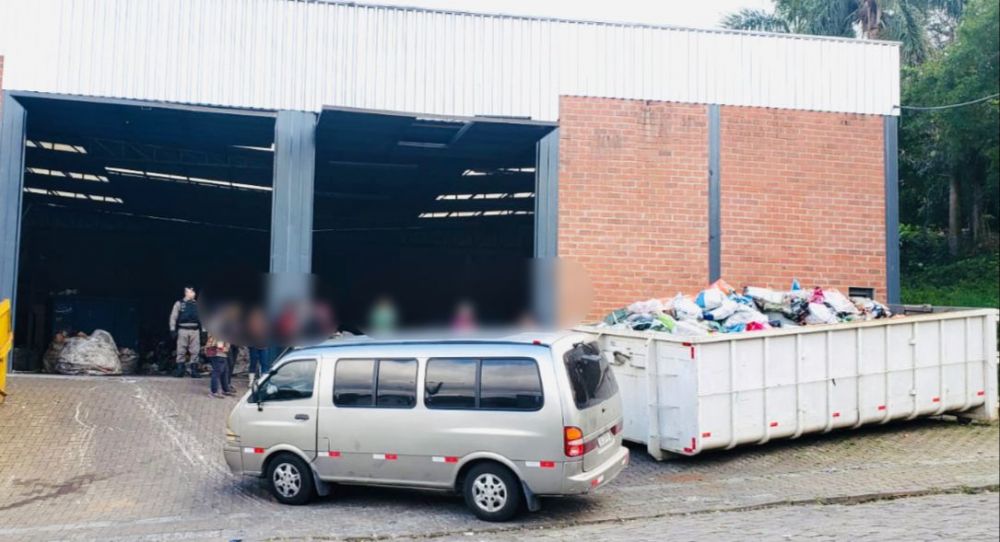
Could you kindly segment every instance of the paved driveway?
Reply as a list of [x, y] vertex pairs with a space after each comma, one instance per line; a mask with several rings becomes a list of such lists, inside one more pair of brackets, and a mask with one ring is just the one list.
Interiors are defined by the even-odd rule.
[[[633, 446], [633, 462], [623, 475], [603, 491], [589, 497], [545, 500], [541, 512], [525, 516], [497, 532], [496, 526], [475, 520], [456, 497], [387, 489], [344, 488], [338, 495], [301, 508], [277, 505], [256, 479], [239, 479], [230, 474], [220, 454], [225, 418], [235, 399], [218, 400], [207, 396], [207, 380], [142, 377], [67, 377], [18, 375], [10, 378], [10, 398], [0, 409], [0, 540], [42, 539], [213, 540], [276, 538], [491, 537], [518, 537], [510, 529], [542, 529], [551, 534], [606, 525], [625, 519], [641, 532], [665, 517], [722, 510], [754, 510], [784, 503], [799, 505], [826, 501], [847, 503], [880, 495], [953, 493], [939, 499], [980, 499], [990, 511], [997, 495], [963, 495], [976, 488], [995, 488], [1000, 480], [1000, 433], [996, 424], [962, 426], [948, 420], [922, 420], [705, 455], [695, 458], [657, 463]], [[995, 510], [989, 524], [997, 524]]]

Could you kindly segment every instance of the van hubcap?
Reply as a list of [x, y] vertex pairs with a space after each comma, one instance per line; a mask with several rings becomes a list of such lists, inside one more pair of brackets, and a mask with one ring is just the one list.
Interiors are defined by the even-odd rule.
[[474, 480], [473, 487], [473, 500], [480, 508], [488, 512], [494, 512], [500, 509], [505, 505], [508, 495], [506, 486], [500, 478], [490, 473], [483, 473]]
[[272, 480], [275, 488], [283, 497], [291, 498], [297, 495], [301, 488], [301, 477], [299, 471], [294, 465], [286, 463], [281, 463], [274, 471]]

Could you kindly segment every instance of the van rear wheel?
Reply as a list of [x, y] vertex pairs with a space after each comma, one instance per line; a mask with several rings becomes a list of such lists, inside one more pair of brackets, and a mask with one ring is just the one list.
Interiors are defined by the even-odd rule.
[[297, 505], [305, 504], [311, 500], [314, 490], [314, 486], [311, 468], [300, 458], [291, 454], [283, 453], [270, 461], [267, 471], [268, 486], [271, 492], [278, 501], [284, 504]]
[[509, 520], [514, 516], [520, 507], [523, 497], [519, 480], [510, 470], [499, 464], [490, 462], [478, 465], [472, 468], [465, 477], [463, 484], [463, 494], [467, 505], [478, 518], [487, 521], [500, 522]]

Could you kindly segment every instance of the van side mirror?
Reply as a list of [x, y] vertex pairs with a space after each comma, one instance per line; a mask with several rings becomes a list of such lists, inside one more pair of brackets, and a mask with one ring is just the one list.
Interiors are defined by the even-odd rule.
[[251, 397], [253, 401], [257, 406], [257, 411], [262, 411], [262, 405], [260, 400], [259, 389], [259, 380], [255, 380], [251, 385]]

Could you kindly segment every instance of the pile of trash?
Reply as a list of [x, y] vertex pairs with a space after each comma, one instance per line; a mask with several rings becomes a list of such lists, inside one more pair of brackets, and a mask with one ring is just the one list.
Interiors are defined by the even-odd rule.
[[119, 375], [123, 372], [122, 363], [119, 351], [112, 336], [104, 330], [95, 330], [90, 336], [83, 333], [68, 338], [62, 333], [57, 334], [43, 358], [44, 369], [48, 372], [71, 375]]
[[891, 313], [885, 305], [866, 297], [848, 297], [835, 289], [824, 289], [818, 286], [811, 290], [803, 290], [795, 280], [790, 290], [782, 291], [747, 285], [741, 294], [724, 281], [720, 279], [693, 298], [680, 293], [670, 300], [651, 299], [634, 303], [625, 308], [614, 311], [603, 320], [602, 326], [624, 329], [658, 331], [687, 336], [707, 335], [713, 333], [731, 333], [800, 326], [871, 320], [890, 317]]

